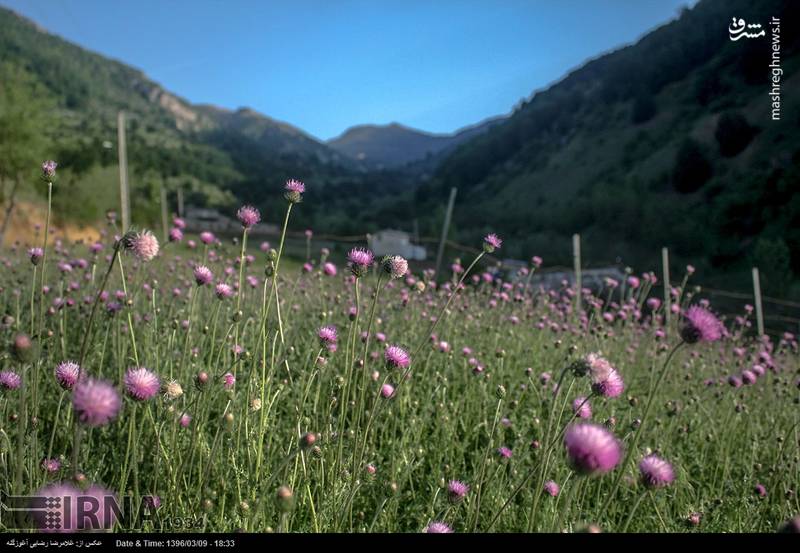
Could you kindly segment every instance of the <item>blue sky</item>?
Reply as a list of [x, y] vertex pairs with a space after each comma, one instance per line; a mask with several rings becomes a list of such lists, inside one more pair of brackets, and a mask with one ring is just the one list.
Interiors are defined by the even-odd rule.
[[206, 0], [0, 0], [0, 5], [14, 9], [54, 33], [87, 48], [136, 67], [174, 93], [196, 103], [209, 103], [234, 109], [244, 105], [294, 125], [319, 138], [330, 139], [356, 124], [397, 122], [432, 132], [449, 132], [495, 115], [508, 113], [517, 102], [553, 82], [588, 59], [636, 40], [649, 30], [675, 17], [680, 7], [695, 3], [691, 0], [370, 0], [268, 1]]

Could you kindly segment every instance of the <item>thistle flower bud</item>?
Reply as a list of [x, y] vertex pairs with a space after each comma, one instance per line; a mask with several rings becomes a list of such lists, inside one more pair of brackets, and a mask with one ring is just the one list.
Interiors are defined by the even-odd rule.
[[32, 362], [37, 357], [37, 350], [36, 346], [32, 340], [27, 334], [19, 333], [14, 338], [11, 349], [14, 356], [20, 363]]
[[287, 512], [293, 508], [294, 500], [293, 492], [289, 487], [284, 485], [279, 488], [276, 495], [276, 499], [278, 506], [282, 511]]

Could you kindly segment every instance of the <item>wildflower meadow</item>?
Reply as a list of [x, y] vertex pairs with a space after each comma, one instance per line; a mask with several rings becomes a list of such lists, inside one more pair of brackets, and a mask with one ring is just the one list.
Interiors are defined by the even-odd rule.
[[[190, 234], [177, 216], [165, 242], [145, 228], [122, 230], [113, 214], [97, 243], [66, 243], [49, 237], [50, 208], [36, 243], [3, 251], [0, 278], [3, 353], [0, 370], [0, 485], [6, 495], [64, 499], [45, 516], [31, 506], [27, 516], [0, 520], [2, 530], [176, 532], [767, 532], [800, 530], [800, 358], [794, 334], [757, 336], [749, 309], [734, 317], [723, 317], [694, 291], [691, 266], [667, 289], [647, 267], [599, 290], [536, 287], [531, 276], [547, 262], [535, 257], [512, 278], [495, 275], [486, 256], [504, 248], [502, 237], [489, 233], [474, 258], [456, 260], [445, 274], [412, 270], [400, 256], [375, 257], [367, 248], [354, 247], [343, 261], [311, 248], [307, 259], [286, 259], [283, 246], [295, 212], [309, 202], [324, 202], [311, 185], [292, 180], [273, 190], [285, 198], [285, 212], [263, 213], [247, 205], [237, 211], [242, 233], [234, 239]], [[278, 244], [256, 243], [249, 231], [266, 218], [283, 229]], [[55, 161], [43, 164], [41, 187], [61, 196]]]

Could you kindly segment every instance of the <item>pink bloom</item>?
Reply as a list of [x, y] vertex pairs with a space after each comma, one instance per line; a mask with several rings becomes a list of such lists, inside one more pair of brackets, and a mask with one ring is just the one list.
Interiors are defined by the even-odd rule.
[[586, 397], [581, 396], [574, 399], [572, 407], [573, 411], [578, 418], [588, 419], [591, 418], [592, 414], [590, 403]]
[[381, 388], [381, 396], [387, 399], [393, 397], [395, 391], [393, 386], [387, 383], [388, 384], [384, 384]]
[[213, 275], [210, 269], [203, 265], [198, 265], [194, 270], [193, 274], [196, 282], [198, 286], [201, 286], [209, 284], [213, 281]]
[[723, 327], [721, 323], [716, 316], [706, 309], [699, 306], [690, 306], [685, 313], [686, 323], [681, 332], [681, 336], [686, 343], [692, 344], [700, 341], [711, 342], [721, 339]]
[[643, 484], [649, 488], [657, 488], [667, 486], [673, 482], [674, 478], [674, 472], [672, 466], [666, 461], [655, 455], [648, 455], [641, 460], [639, 467]]
[[325, 275], [330, 276], [336, 276], [337, 272], [337, 268], [336, 267], [333, 263], [327, 262], [323, 265], [323, 271]]
[[554, 481], [550, 480], [544, 483], [544, 489], [545, 492], [552, 497], [558, 496], [560, 489], [559, 485]]
[[395, 345], [391, 345], [386, 347], [384, 355], [388, 367], [392, 368], [400, 368], [404, 369], [408, 367], [410, 363], [410, 358], [408, 353], [403, 349]]
[[107, 424], [118, 416], [121, 405], [121, 400], [119, 394], [111, 384], [105, 381], [89, 378], [80, 380], [74, 389], [73, 398], [73, 408], [79, 421], [90, 426], [99, 427]]
[[145, 230], [123, 239], [125, 248], [130, 250], [136, 257], [143, 261], [150, 261], [159, 253], [159, 244], [157, 239], [149, 230]]
[[22, 380], [19, 374], [11, 370], [4, 370], [0, 372], [0, 391], [5, 391], [16, 390], [21, 386]]
[[586, 475], [607, 473], [617, 466], [620, 461], [622, 452], [620, 443], [612, 433], [602, 426], [591, 423], [580, 423], [572, 426], [568, 429], [564, 438], [564, 442], [569, 460], [576, 471]]
[[226, 390], [229, 390], [233, 388], [236, 380], [234, 375], [228, 371], [222, 378], [223, 382], [223, 385]]
[[146, 368], [142, 367], [128, 369], [124, 379], [124, 384], [127, 392], [134, 400], [144, 401], [150, 399], [156, 395], [160, 388], [160, 382], [158, 376]]
[[221, 300], [229, 298], [233, 296], [233, 289], [230, 285], [223, 283], [218, 283], [215, 288], [215, 293], [217, 297]]
[[55, 376], [61, 387], [66, 390], [71, 390], [77, 382], [81, 368], [75, 362], [69, 361], [65, 361], [58, 364], [55, 369]]
[[445, 523], [437, 521], [433, 521], [428, 525], [424, 531], [426, 533], [453, 533], [453, 529]]
[[237, 217], [244, 229], [248, 229], [259, 223], [261, 218], [260, 213], [254, 206], [244, 205], [237, 212]]
[[202, 242], [207, 245], [213, 244], [214, 243], [216, 239], [213, 233], [206, 231], [205, 232], [201, 232], [199, 236], [201, 241]]
[[487, 235], [484, 239], [484, 249], [487, 253], [491, 253], [497, 249], [500, 249], [502, 245], [502, 240], [495, 234], [492, 233]]

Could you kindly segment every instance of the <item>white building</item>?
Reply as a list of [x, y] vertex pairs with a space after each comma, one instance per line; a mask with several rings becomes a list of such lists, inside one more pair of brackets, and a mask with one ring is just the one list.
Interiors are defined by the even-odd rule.
[[426, 248], [412, 243], [409, 234], [403, 231], [386, 229], [367, 236], [368, 244], [373, 253], [378, 257], [386, 255], [399, 255], [409, 260], [426, 260]]

